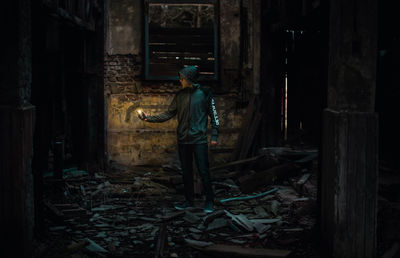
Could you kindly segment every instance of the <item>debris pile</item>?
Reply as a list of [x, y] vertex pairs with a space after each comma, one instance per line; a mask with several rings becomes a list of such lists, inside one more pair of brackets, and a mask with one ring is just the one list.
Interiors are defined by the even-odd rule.
[[43, 256], [79, 254], [101, 256], [164, 257], [188, 257], [188, 253], [205, 255], [216, 253], [227, 256], [233, 255], [245, 257], [289, 257], [303, 257], [317, 257], [310, 240], [313, 236], [316, 207], [316, 150], [295, 150], [288, 148], [263, 148], [256, 157], [228, 163], [211, 168], [216, 199], [214, 212], [210, 214], [203, 213], [204, 200], [196, 199], [195, 208], [182, 211], [174, 210], [174, 203], [182, 200], [182, 181], [179, 166], [164, 166], [160, 168], [141, 168], [104, 174], [97, 173], [91, 176], [86, 173], [65, 177], [61, 181], [46, 176], [45, 210], [51, 242], [42, 243], [36, 251], [37, 257]]

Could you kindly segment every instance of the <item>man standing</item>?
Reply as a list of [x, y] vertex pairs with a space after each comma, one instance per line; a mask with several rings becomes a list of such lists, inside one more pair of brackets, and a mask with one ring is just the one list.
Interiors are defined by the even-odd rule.
[[179, 71], [180, 81], [182, 88], [174, 97], [167, 111], [155, 116], [148, 116], [144, 113], [138, 117], [146, 122], [163, 122], [168, 120], [177, 115], [178, 117], [178, 123], [177, 132], [179, 156], [182, 168], [185, 196], [186, 201], [175, 206], [176, 209], [181, 210], [194, 206], [194, 190], [192, 162], [193, 162], [193, 156], [201, 178], [206, 198], [204, 212], [209, 213], [214, 211], [214, 196], [209, 171], [207, 133], [208, 116], [210, 116], [212, 129], [210, 145], [213, 146], [217, 145], [219, 122], [215, 106], [215, 102], [211, 90], [202, 87], [197, 83], [198, 75], [198, 69], [193, 66], [188, 66]]

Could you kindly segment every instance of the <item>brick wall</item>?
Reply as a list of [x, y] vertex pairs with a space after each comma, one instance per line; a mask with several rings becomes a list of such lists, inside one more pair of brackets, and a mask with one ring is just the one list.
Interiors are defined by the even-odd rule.
[[[179, 82], [159, 82], [143, 81], [141, 75], [141, 68], [140, 57], [133, 55], [107, 55], [105, 59], [105, 90], [107, 105], [107, 145], [109, 161], [128, 166], [145, 165], [161, 165], [173, 161], [176, 157], [176, 130], [177, 122], [175, 118], [163, 123], [146, 123], [138, 119], [134, 111], [127, 117], [129, 109], [140, 107], [148, 113], [154, 115], [166, 110], [174, 95], [180, 88]], [[243, 110], [235, 110], [236, 95], [232, 94], [215, 95], [217, 108], [221, 124], [220, 129], [219, 148], [234, 148], [241, 123]], [[212, 156], [211, 163], [219, 158]], [[225, 154], [217, 154], [221, 157]]]
[[105, 94], [130, 93], [136, 93], [141, 92], [140, 80], [141, 68], [140, 61], [138, 56], [129, 54], [127, 55], [105, 55]]

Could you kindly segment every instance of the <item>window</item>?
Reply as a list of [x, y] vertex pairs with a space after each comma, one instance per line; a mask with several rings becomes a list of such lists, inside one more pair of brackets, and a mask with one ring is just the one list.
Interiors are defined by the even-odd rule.
[[215, 0], [146, 0], [145, 28], [145, 78], [151, 80], [178, 80], [178, 71], [188, 65], [194, 65], [199, 68], [200, 76], [199, 80], [216, 80], [218, 76], [217, 69], [217, 31]]

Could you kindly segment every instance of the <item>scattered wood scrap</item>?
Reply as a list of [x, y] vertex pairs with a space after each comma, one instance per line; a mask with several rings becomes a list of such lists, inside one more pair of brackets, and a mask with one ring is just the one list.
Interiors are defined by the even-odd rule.
[[265, 155], [259, 155], [257, 156], [241, 160], [234, 161], [229, 163], [214, 167], [210, 168], [210, 171], [214, 171], [226, 168], [233, 167], [239, 165], [247, 164], [255, 161], [264, 156]]
[[284, 178], [289, 176], [294, 170], [298, 170], [299, 167], [297, 165], [290, 163], [286, 163], [263, 171], [259, 171], [252, 175], [247, 176], [241, 181], [240, 186], [242, 192], [247, 193], [254, 191], [257, 187], [270, 185], [278, 178]]
[[[268, 152], [212, 168], [212, 174], [220, 175], [221, 180], [212, 180], [216, 195], [221, 202], [215, 202], [215, 211], [209, 215], [203, 212], [204, 202], [196, 199], [194, 208], [183, 211], [175, 211], [173, 203], [178, 202], [177, 196], [182, 197], [183, 186], [182, 177], [179, 171], [165, 173], [161, 169], [149, 171], [119, 175], [95, 177], [85, 181], [79, 179], [55, 186], [61, 189], [64, 195], [62, 201], [51, 195], [47, 199], [51, 200], [46, 206], [53, 216], [61, 218], [60, 223], [50, 224], [49, 231], [52, 235], [61, 236], [66, 233], [73, 238], [65, 245], [62, 253], [73, 254], [84, 253], [99, 256], [116, 255], [121, 256], [144, 255], [150, 251], [156, 257], [179, 257], [181, 252], [187, 252], [187, 245], [199, 247], [205, 252], [215, 253], [219, 256], [272, 257], [284, 257], [290, 250], [272, 250], [268, 248], [274, 248], [285, 242], [285, 238], [296, 239], [299, 232], [311, 230], [314, 220], [305, 211], [309, 211], [309, 200], [315, 200], [314, 196], [309, 196], [309, 190], [317, 186], [308, 162], [295, 162], [308, 156], [310, 152], [294, 151], [287, 148], [283, 151], [272, 147]], [[296, 184], [303, 185], [304, 190], [303, 194], [294, 190]], [[244, 248], [239, 246], [263, 246], [267, 249]], [[247, 166], [246, 170], [236, 170], [239, 165]], [[287, 180], [281, 185], [275, 179]], [[274, 180], [268, 181], [269, 174]], [[160, 193], [164, 198], [159, 198]]]
[[223, 199], [219, 201], [222, 203], [230, 201], [245, 200], [247, 200], [257, 198], [259, 198], [274, 192], [278, 190], [278, 188], [274, 188], [270, 190], [256, 195], [248, 196], [242, 196], [229, 198], [227, 199]]
[[69, 253], [73, 253], [78, 251], [84, 248], [91, 243], [88, 242], [90, 241], [84, 240], [82, 240], [78, 242], [74, 242], [67, 246], [67, 249]]
[[159, 232], [156, 243], [155, 256], [153, 257], [157, 258], [161, 258], [164, 257], [164, 250], [165, 244], [167, 240], [167, 225], [168, 224], [164, 223], [160, 226]]
[[61, 211], [48, 201], [45, 200], [44, 202], [45, 208], [46, 206], [53, 215], [55, 217], [62, 220], [64, 216], [64, 215]]
[[246, 248], [238, 246], [219, 244], [214, 244], [207, 246], [203, 247], [197, 246], [194, 244], [190, 244], [190, 246], [196, 249], [204, 252], [215, 253], [226, 255], [232, 255], [246, 257], [254, 257], [273, 258], [277, 258], [288, 257], [291, 251], [287, 250], [269, 249], [259, 248]]
[[209, 224], [209, 223], [215, 219], [224, 215], [225, 215], [225, 214], [224, 210], [219, 210], [217, 211], [216, 211], [210, 214], [203, 218], [203, 223], [205, 226]]
[[184, 212], [186, 211], [179, 211], [171, 213], [170, 213], [163, 216], [160, 218], [164, 221], [168, 221], [176, 218], [186, 213]]

